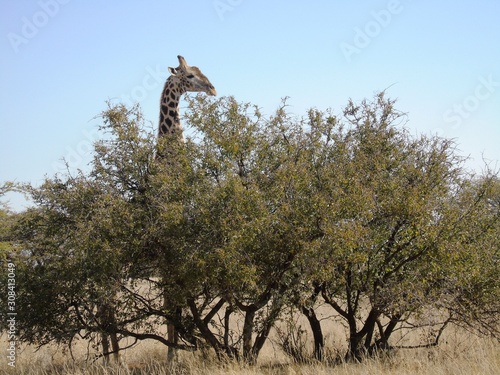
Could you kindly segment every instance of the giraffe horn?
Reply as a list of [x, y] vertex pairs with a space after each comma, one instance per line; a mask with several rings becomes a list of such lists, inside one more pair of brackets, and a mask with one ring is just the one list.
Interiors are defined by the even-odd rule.
[[183, 56], [179, 55], [178, 54], [179, 65], [181, 68], [185, 68], [189, 66], [188, 65], [185, 60]]

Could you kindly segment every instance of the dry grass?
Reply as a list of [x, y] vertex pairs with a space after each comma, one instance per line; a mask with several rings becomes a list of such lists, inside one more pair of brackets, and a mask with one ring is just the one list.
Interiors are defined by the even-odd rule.
[[[177, 362], [170, 367], [165, 359], [166, 351], [163, 346], [150, 342], [145, 342], [121, 354], [121, 364], [105, 366], [100, 362], [92, 363], [86, 361], [87, 349], [81, 342], [73, 347], [74, 362], [68, 352], [59, 347], [45, 347], [36, 352], [29, 347], [18, 350], [16, 368], [7, 367], [5, 355], [0, 361], [0, 374], [24, 374], [29, 375], [62, 374], [67, 375], [144, 374], [153, 375], [174, 374], [197, 375], [241, 374], [246, 375], [290, 375], [294, 374], [313, 375], [368, 375], [407, 375], [429, 374], [434, 375], [448, 375], [467, 374], [496, 375], [500, 374], [500, 346], [497, 341], [477, 338], [458, 331], [451, 331], [440, 347], [430, 349], [408, 350], [400, 350], [380, 358], [367, 360], [359, 364], [349, 364], [343, 363], [332, 365], [320, 364], [298, 365], [290, 362], [271, 341], [262, 354], [257, 366], [252, 367], [233, 362], [222, 364], [209, 355], [204, 356], [200, 353], [180, 353]], [[5, 340], [1, 339], [0, 345], [6, 346]]]

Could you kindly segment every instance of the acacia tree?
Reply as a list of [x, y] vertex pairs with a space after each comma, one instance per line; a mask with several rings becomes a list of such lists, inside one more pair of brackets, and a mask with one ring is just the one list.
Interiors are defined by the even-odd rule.
[[[347, 324], [349, 348], [345, 357], [352, 360], [389, 346], [391, 333], [431, 306], [451, 313], [445, 323], [458, 322], [491, 331], [498, 319], [498, 183], [493, 174], [478, 181], [465, 173], [451, 141], [434, 137], [413, 137], [399, 125], [405, 118], [381, 92], [373, 102], [348, 103], [342, 117], [312, 109], [305, 120], [291, 117], [284, 102], [270, 118], [263, 117], [257, 108], [229, 97], [216, 100], [199, 96], [189, 99], [185, 122], [194, 130], [194, 137], [183, 144], [164, 136], [158, 145], [153, 131], [147, 127], [138, 107], [110, 106], [101, 116], [107, 137], [96, 144], [90, 173], [47, 178], [41, 187], [24, 186], [36, 205], [20, 215], [13, 229], [8, 229], [9, 255], [18, 264], [20, 340], [41, 345], [54, 341], [69, 343], [79, 336], [101, 344], [104, 356], [118, 351], [120, 338], [154, 339], [168, 346], [194, 351], [201, 345], [210, 345], [219, 356], [237, 357], [254, 364], [272, 328], [287, 307], [294, 306], [305, 314], [313, 331], [316, 359], [322, 359], [324, 342], [321, 324], [316, 314], [316, 302], [323, 298]], [[180, 340], [171, 343], [161, 332], [162, 325], [174, 324]], [[177, 155], [166, 161], [154, 157], [165, 148]]]
[[[15, 215], [10, 210], [7, 204], [0, 202], [0, 260], [4, 263], [7, 259], [7, 255], [11, 248], [10, 238], [11, 236], [11, 227], [15, 219]], [[14, 184], [10, 182], [4, 182], [0, 187], [0, 198], [2, 198], [5, 194], [14, 189]]]
[[103, 124], [102, 129], [108, 136], [95, 144], [95, 155], [90, 173], [47, 178], [40, 187], [24, 186], [25, 192], [31, 196], [35, 206], [21, 214], [13, 232], [13, 240], [18, 250], [10, 256], [17, 264], [19, 287], [18, 294], [19, 340], [39, 345], [51, 342], [70, 343], [76, 338], [90, 339], [102, 345], [103, 355], [116, 354], [121, 349], [118, 343], [121, 337], [132, 337], [138, 340], [155, 339], [168, 346], [191, 347], [187, 344], [169, 342], [160, 332], [161, 325], [172, 320], [171, 310], [163, 308], [163, 301], [173, 295], [165, 295], [163, 285], [158, 280], [158, 260], [161, 249], [154, 244], [158, 219], [171, 224], [173, 218], [162, 218], [161, 214], [176, 202], [172, 197], [164, 202], [161, 209], [156, 208], [149, 197], [156, 195], [148, 186], [161, 172], [154, 159], [156, 145], [151, 131], [146, 128], [142, 115], [138, 107], [128, 109], [121, 105], [111, 106], [102, 114]]
[[[309, 240], [317, 235], [316, 227], [312, 225], [311, 206], [305, 203], [311, 197], [308, 177], [306, 149], [300, 145], [307, 141], [300, 125], [284, 112], [285, 103], [270, 119], [264, 119], [256, 108], [236, 102], [233, 98], [225, 98], [215, 101], [197, 96], [189, 102], [187, 121], [201, 135], [194, 145], [198, 153], [190, 163], [197, 172], [205, 176], [205, 186], [196, 186], [192, 208], [192, 222], [196, 227], [188, 241], [196, 243], [203, 258], [198, 260], [207, 266], [204, 272], [207, 276], [200, 293], [189, 298], [190, 311], [196, 325], [216, 351], [223, 347], [228, 355], [238, 355], [240, 346], [243, 359], [250, 362], [255, 361], [283, 307], [288, 303], [290, 293], [300, 277], [300, 265], [308, 250]], [[241, 333], [230, 327], [230, 317], [235, 314], [243, 314], [243, 324]], [[219, 327], [212, 323], [217, 311], [222, 315]]]
[[[95, 162], [93, 171], [88, 175], [82, 174], [48, 178], [38, 189], [27, 184], [23, 190], [32, 197], [35, 207], [21, 214], [14, 230], [17, 252], [11, 255], [17, 265], [19, 286], [18, 296], [20, 340], [40, 345], [54, 341], [69, 343], [77, 337], [92, 338], [102, 343], [104, 356], [118, 352], [117, 320], [123, 319], [123, 313], [128, 310], [127, 301], [116, 298], [130, 274], [131, 255], [137, 246], [138, 221], [134, 220], [137, 211], [129, 204], [132, 188], [124, 185], [110, 174], [106, 178], [102, 164], [105, 157], [102, 144], [97, 146], [96, 153], [102, 157], [99, 163]], [[131, 132], [140, 119], [136, 117], [120, 130]], [[106, 114], [109, 128], [118, 112], [110, 109]], [[129, 173], [124, 164], [114, 169], [114, 175]], [[114, 141], [119, 142], [127, 137], [118, 135]]]
[[[204, 133], [203, 139], [183, 145], [168, 144], [169, 151], [177, 146], [175, 164], [155, 160], [156, 145], [144, 125], [138, 108], [128, 109], [122, 106], [111, 106], [102, 116], [108, 138], [97, 143], [91, 173], [49, 178], [38, 188], [27, 185], [23, 188], [33, 199], [35, 207], [23, 213], [14, 232], [19, 250], [16, 255], [19, 270], [20, 340], [41, 345], [54, 341], [69, 343], [77, 337], [93, 338], [102, 344], [104, 355], [109, 355], [109, 337], [113, 352], [119, 351], [118, 340], [125, 336], [141, 339], [156, 339], [166, 345], [195, 350], [201, 339], [211, 345], [218, 354], [241, 355], [247, 362], [255, 362], [298, 274], [295, 263], [308, 238], [316, 234], [307, 227], [308, 212], [299, 208], [308, 186], [299, 176], [305, 173], [307, 167], [298, 144], [301, 134], [297, 125], [287, 128], [291, 124], [282, 107], [271, 121], [262, 119], [258, 111], [251, 115], [247, 111], [249, 105], [237, 103], [233, 98], [203, 104], [198, 97], [192, 104], [216, 106], [226, 114], [217, 118], [214, 113], [198, 123], [191, 112], [192, 125]], [[161, 323], [175, 324], [182, 343], [166, 341], [159, 332]], [[243, 327], [231, 326], [230, 316], [243, 313]], [[225, 315], [220, 324], [213, 323], [218, 314]]]
[[455, 234], [448, 242], [446, 250], [441, 255], [439, 262], [444, 265], [440, 275], [436, 277], [441, 295], [435, 299], [434, 304], [448, 313], [448, 321], [480, 334], [500, 338], [499, 324], [500, 316], [500, 287], [498, 280], [500, 269], [499, 257], [500, 253], [499, 239], [500, 231], [500, 183], [496, 174], [488, 171], [480, 178], [471, 179], [465, 183], [455, 203], [457, 215]]
[[[315, 141], [314, 145], [313, 182], [316, 187], [317, 216], [323, 233], [315, 260], [318, 266], [312, 274], [310, 296], [301, 307], [311, 323], [316, 341], [316, 358], [321, 356], [321, 327], [310, 310], [319, 294], [347, 322], [349, 347], [345, 358], [358, 360], [377, 349], [389, 347], [389, 339], [396, 328], [419, 312], [436, 306], [449, 291], [442, 279], [452, 280], [451, 276], [456, 264], [451, 262], [450, 253], [459, 251], [477, 265], [469, 255], [471, 247], [458, 247], [451, 244], [463, 243], [464, 230], [470, 230], [477, 239], [486, 231], [475, 225], [465, 228], [464, 223], [481, 221], [487, 199], [480, 187], [475, 194], [467, 193], [470, 177], [464, 170], [451, 141], [434, 137], [411, 137], [406, 130], [397, 127], [405, 116], [394, 109], [394, 101], [386, 99], [381, 92], [373, 102], [364, 101], [358, 105], [350, 102], [344, 111], [345, 127], [330, 116], [315, 111], [309, 115]], [[487, 228], [497, 219], [489, 216]], [[461, 280], [455, 276], [455, 287], [459, 288]]]

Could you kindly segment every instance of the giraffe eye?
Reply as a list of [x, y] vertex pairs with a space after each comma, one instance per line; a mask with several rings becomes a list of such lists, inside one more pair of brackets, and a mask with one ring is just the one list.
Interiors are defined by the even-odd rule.
[[190, 74], [186, 76], [189, 80], [190, 79], [194, 78], [194, 75], [192, 74]]

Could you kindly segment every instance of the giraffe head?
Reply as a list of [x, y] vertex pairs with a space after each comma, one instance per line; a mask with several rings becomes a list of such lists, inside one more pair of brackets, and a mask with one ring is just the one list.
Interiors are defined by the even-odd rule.
[[183, 57], [179, 55], [178, 58], [179, 62], [179, 66], [176, 68], [168, 67], [169, 71], [171, 75], [177, 77], [180, 81], [185, 91], [192, 92], [204, 92], [209, 95], [214, 96], [216, 95], [216, 90], [205, 75], [201, 71], [198, 67], [188, 65]]

